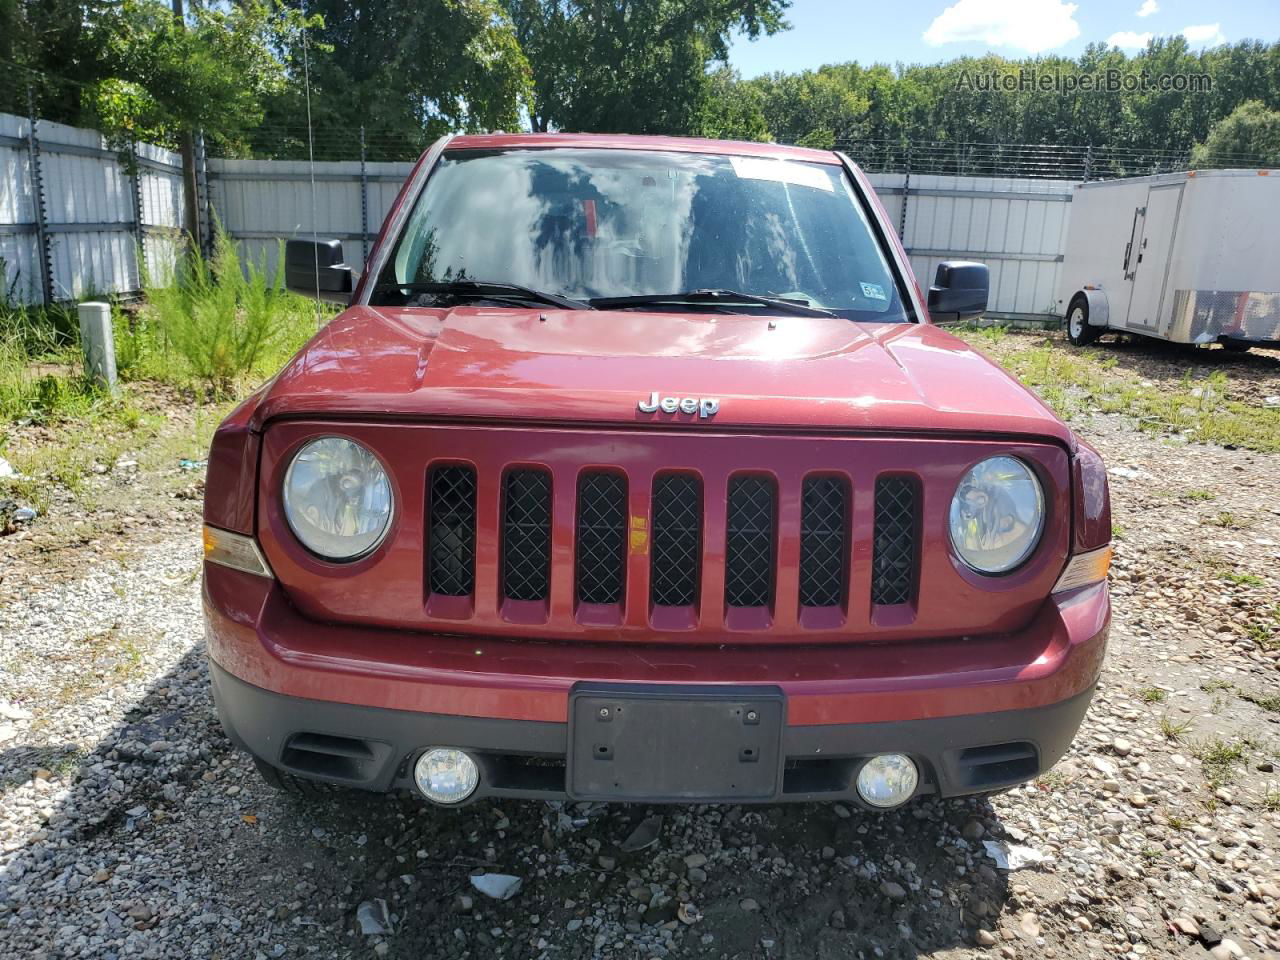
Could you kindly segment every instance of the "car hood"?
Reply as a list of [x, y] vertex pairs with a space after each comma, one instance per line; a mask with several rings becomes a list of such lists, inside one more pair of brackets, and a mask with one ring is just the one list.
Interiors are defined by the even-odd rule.
[[[256, 427], [280, 417], [380, 417], [618, 425], [673, 423], [692, 429], [934, 432], [1035, 435], [1074, 444], [1070, 432], [1036, 396], [960, 339], [928, 324], [862, 324], [839, 319], [671, 312], [538, 310], [479, 307], [440, 309], [352, 307], [322, 329], [263, 391], [254, 418]], [[652, 395], [719, 400], [714, 416], [642, 412], [637, 404]]]

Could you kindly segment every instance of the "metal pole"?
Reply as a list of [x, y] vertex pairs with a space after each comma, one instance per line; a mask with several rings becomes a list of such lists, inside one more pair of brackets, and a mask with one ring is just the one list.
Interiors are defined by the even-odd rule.
[[130, 174], [133, 192], [135, 251], [136, 280], [135, 291], [141, 291], [143, 287], [145, 268], [144, 204], [139, 159], [136, 140], [130, 140]]
[[33, 184], [34, 210], [36, 216], [37, 256], [40, 265], [42, 302], [46, 305], [53, 303], [53, 270], [47, 226], [47, 211], [38, 138], [36, 132], [37, 120], [33, 88], [29, 84], [27, 88], [28, 108], [28, 153]]
[[366, 142], [365, 129], [363, 124], [360, 128], [360, 165], [361, 203], [361, 229], [362, 263], [367, 262], [368, 256], [368, 237], [369, 233], [368, 214], [368, 186], [366, 166]]
[[115, 392], [117, 376], [110, 305], [102, 302], [86, 302], [78, 305], [78, 312], [85, 374], [98, 388]]
[[1084, 169], [1084, 182], [1089, 182], [1091, 175], [1093, 148], [1092, 144], [1088, 144], [1086, 151]]
[[198, 226], [198, 234], [196, 240], [198, 247], [208, 255], [212, 255], [213, 241], [213, 215], [209, 187], [206, 145], [202, 130], [196, 132], [194, 145], [195, 149], [195, 165], [196, 203]]
[[911, 172], [911, 149], [908, 145], [905, 155], [905, 175], [903, 189], [903, 197], [900, 215], [899, 232], [900, 240], [905, 244], [905, 229], [909, 196]]

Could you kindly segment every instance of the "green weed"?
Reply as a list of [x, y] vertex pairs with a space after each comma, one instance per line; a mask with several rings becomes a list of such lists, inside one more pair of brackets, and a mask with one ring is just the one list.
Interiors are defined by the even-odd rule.
[[1159, 725], [1162, 735], [1167, 739], [1173, 741], [1179, 741], [1182, 737], [1192, 726], [1192, 720], [1174, 721], [1166, 712], [1160, 716]]
[[1206, 779], [1215, 788], [1230, 782], [1234, 775], [1235, 769], [1247, 759], [1247, 743], [1242, 740], [1227, 740], [1219, 738], [1211, 738], [1195, 745], [1192, 751], [1194, 756], [1201, 760]]
[[234, 394], [236, 381], [277, 368], [315, 329], [312, 303], [285, 291], [283, 281], [283, 249], [279, 250], [274, 271], [267, 268], [265, 256], [257, 261], [243, 261], [233, 240], [219, 228], [212, 256], [207, 258], [196, 248], [185, 249], [172, 276], [144, 278], [149, 307], [146, 317], [135, 322], [131, 335], [136, 341], [124, 349], [130, 374], [175, 381], [172, 363], [157, 364], [157, 359], [178, 360], [187, 373], [217, 399]]

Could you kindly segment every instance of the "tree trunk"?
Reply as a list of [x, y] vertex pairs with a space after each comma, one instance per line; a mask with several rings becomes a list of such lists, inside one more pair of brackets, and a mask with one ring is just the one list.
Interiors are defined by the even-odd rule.
[[[190, 130], [183, 130], [179, 137], [184, 200], [184, 218], [183, 229], [191, 239], [192, 243], [199, 247], [198, 194], [198, 187], [194, 141], [194, 136]], [[183, 0], [172, 0], [172, 10], [180, 28], [185, 28], [185, 13]]]

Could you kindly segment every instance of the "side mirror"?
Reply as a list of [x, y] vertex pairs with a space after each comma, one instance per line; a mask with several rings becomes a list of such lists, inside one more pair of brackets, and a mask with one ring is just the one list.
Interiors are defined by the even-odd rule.
[[976, 319], [986, 311], [989, 297], [989, 271], [986, 264], [963, 261], [944, 261], [937, 266], [934, 284], [929, 288], [927, 302], [931, 318], [936, 323], [953, 323]]
[[302, 295], [345, 304], [349, 302], [353, 286], [352, 268], [344, 262], [341, 240], [320, 240], [288, 239], [285, 248], [285, 284], [288, 290]]

